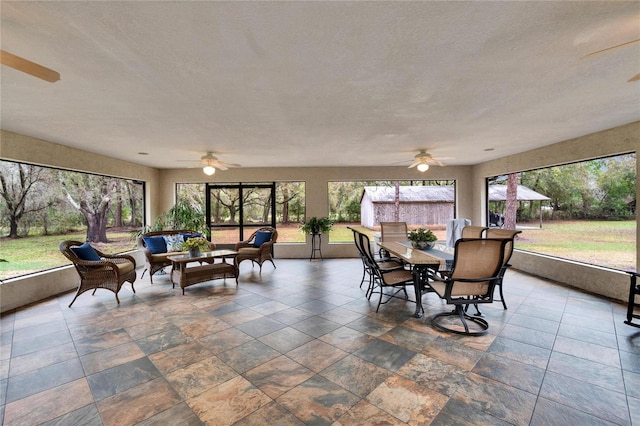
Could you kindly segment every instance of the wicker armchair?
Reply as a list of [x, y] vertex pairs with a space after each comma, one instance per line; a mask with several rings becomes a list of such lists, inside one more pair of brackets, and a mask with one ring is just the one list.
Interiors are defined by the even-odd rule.
[[133, 284], [136, 279], [136, 263], [134, 257], [127, 255], [109, 255], [94, 249], [101, 260], [84, 260], [78, 257], [72, 249], [83, 245], [83, 242], [66, 240], [60, 243], [59, 248], [62, 254], [72, 262], [80, 277], [80, 282], [75, 296], [69, 305], [70, 308], [78, 296], [86, 291], [93, 290], [93, 295], [98, 288], [103, 288], [114, 292], [117, 303], [120, 303], [118, 293], [125, 281], [131, 283], [132, 289], [135, 294], [135, 290]]
[[[235, 249], [238, 253], [236, 257], [236, 263], [239, 267], [240, 263], [245, 260], [252, 260], [252, 267], [256, 262], [260, 267], [260, 274], [261, 272], [262, 264], [266, 261], [270, 261], [275, 269], [276, 267], [272, 256], [273, 246], [277, 240], [278, 234], [276, 229], [272, 227], [263, 227], [255, 231], [248, 239], [236, 243]], [[255, 247], [256, 239], [260, 231], [271, 232], [270, 240], [264, 242], [257, 247]]]

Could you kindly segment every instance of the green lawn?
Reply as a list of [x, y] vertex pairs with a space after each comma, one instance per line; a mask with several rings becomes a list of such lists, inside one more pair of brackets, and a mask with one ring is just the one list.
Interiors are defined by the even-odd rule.
[[[552, 255], [598, 265], [628, 270], [636, 270], [636, 221], [562, 221], [562, 222], [544, 222], [540, 230], [537, 223], [517, 225], [524, 231], [517, 238], [515, 248]], [[85, 232], [78, 232], [73, 234], [28, 237], [12, 240], [4, 238], [0, 240], [0, 258], [8, 262], [0, 262], [0, 280], [24, 274], [67, 264], [68, 262], [58, 250], [59, 242], [66, 239], [85, 240]], [[94, 245], [100, 250], [109, 253], [123, 252], [136, 248], [128, 232], [107, 233], [111, 243], [107, 245], [101, 244]], [[294, 242], [304, 242], [305, 236], [299, 232], [298, 225], [278, 226], [279, 241]], [[353, 242], [352, 230], [347, 229], [348, 224], [336, 224], [331, 231], [330, 242], [335, 243], [341, 242], [348, 243]], [[445, 240], [445, 231], [437, 228], [435, 232], [441, 240]]]
[[[33, 236], [15, 239], [0, 238], [0, 258], [7, 262], [0, 262], [0, 279], [6, 279], [12, 277], [68, 264], [68, 260], [60, 253], [58, 246], [61, 241], [71, 239], [82, 241], [86, 240], [86, 232], [79, 232], [63, 235]], [[106, 253], [115, 253], [127, 251], [135, 248], [135, 243], [128, 232], [116, 232], [107, 234], [111, 244], [93, 244], [96, 248]]]
[[543, 223], [543, 228], [539, 229], [538, 224], [518, 224], [523, 231], [518, 237], [515, 244], [516, 248], [570, 259], [592, 264], [628, 270], [636, 270], [636, 221], [560, 221]]

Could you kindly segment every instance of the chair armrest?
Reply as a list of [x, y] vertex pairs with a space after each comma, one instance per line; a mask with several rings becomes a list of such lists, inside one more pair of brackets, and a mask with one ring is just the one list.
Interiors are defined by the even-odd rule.
[[248, 241], [241, 241], [236, 243], [235, 248], [236, 251], [241, 248], [251, 247], [253, 244], [252, 242]]
[[108, 254], [100, 251], [96, 249], [96, 251], [101, 258], [105, 261], [115, 263], [122, 263], [128, 261], [134, 264], [134, 270], [136, 266], [136, 262], [134, 257], [130, 255], [122, 254]]

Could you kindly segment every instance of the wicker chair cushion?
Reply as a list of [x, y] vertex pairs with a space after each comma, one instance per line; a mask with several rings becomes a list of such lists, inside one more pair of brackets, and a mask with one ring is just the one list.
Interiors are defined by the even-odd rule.
[[259, 252], [259, 248], [251, 247], [245, 247], [238, 250], [236, 251], [241, 254], [253, 254], [257, 255]]
[[165, 253], [167, 252], [167, 246], [165, 240], [162, 236], [153, 236], [151, 237], [143, 237], [146, 246], [152, 254]]
[[74, 247], [69, 248], [78, 258], [82, 260], [93, 261], [100, 261], [101, 259], [97, 252], [95, 250], [89, 243], [85, 242], [84, 244]]
[[272, 232], [266, 231], [257, 231], [254, 241], [253, 247], [257, 248], [259, 247], [266, 242], [270, 241], [272, 236]]
[[135, 268], [134, 264], [130, 262], [124, 262], [120, 263], [117, 263], [116, 265], [121, 275], [124, 274], [128, 273], [134, 270]]

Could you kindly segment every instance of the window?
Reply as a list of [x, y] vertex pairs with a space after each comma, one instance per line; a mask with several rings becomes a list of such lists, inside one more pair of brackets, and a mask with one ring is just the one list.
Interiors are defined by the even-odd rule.
[[0, 246], [0, 278], [5, 279], [56, 267], [69, 263], [58, 250], [59, 241], [70, 239], [89, 242], [101, 251], [108, 253], [118, 253], [135, 249], [135, 242], [131, 234], [143, 225], [144, 209], [144, 183], [127, 179], [57, 169], [7, 161], [0, 161], [0, 230], [3, 236]]
[[[374, 231], [379, 231], [380, 221], [406, 221], [409, 228], [426, 227], [432, 230], [441, 240], [446, 238], [446, 220], [455, 218], [455, 180], [421, 180], [419, 181], [363, 181], [329, 182], [328, 186], [330, 218], [335, 222], [329, 237], [330, 243], [353, 242], [353, 233], [346, 227], [354, 225], [361, 225]], [[395, 203], [396, 194], [400, 195], [397, 203]]]
[[[278, 231], [278, 242], [297, 242], [304, 243], [305, 237], [298, 229], [305, 216], [305, 182], [275, 182], [276, 224]], [[202, 183], [192, 184], [181, 184], [176, 185], [177, 202], [186, 202], [199, 207], [204, 217], [206, 211], [205, 204], [205, 197], [206, 184]], [[265, 205], [257, 201], [261, 197], [253, 197], [250, 188], [245, 193], [245, 207], [247, 217], [261, 216], [264, 211]], [[217, 229], [213, 240], [223, 243], [234, 242], [238, 240], [238, 233], [237, 228]], [[218, 217], [217, 221], [223, 221], [228, 224], [232, 217]], [[216, 215], [218, 209], [213, 209], [212, 215]], [[227, 202], [232, 201], [232, 197], [226, 197]], [[232, 210], [231, 206], [227, 206], [226, 211]], [[233, 201], [237, 205], [239, 200]], [[251, 184], [242, 184], [248, 187]]]
[[[490, 226], [509, 226], [514, 224], [522, 232], [516, 240], [516, 248], [585, 263], [625, 270], [636, 270], [636, 221], [637, 211], [636, 188], [636, 154], [627, 154], [517, 173], [507, 176], [497, 176], [488, 180]], [[517, 196], [507, 197], [509, 178]]]

